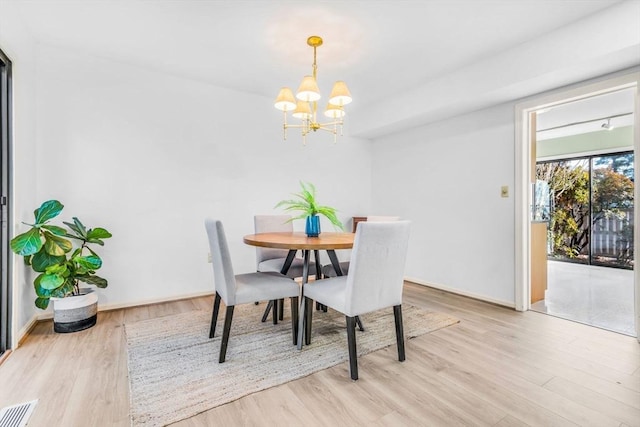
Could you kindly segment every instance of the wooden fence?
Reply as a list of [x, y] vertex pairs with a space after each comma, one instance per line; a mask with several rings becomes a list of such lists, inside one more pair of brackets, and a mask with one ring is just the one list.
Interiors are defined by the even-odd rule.
[[633, 210], [629, 210], [621, 217], [615, 216], [600, 219], [594, 224], [592, 232], [592, 255], [597, 256], [612, 256], [616, 257], [633, 249]]

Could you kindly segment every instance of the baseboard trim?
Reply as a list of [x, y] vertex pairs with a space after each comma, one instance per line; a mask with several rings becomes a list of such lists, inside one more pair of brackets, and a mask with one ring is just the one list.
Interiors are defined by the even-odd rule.
[[[213, 295], [215, 291], [208, 291], [163, 298], [159, 298], [125, 303], [98, 305], [98, 312], [106, 311], [157, 304]], [[25, 325], [17, 334], [17, 342], [14, 350], [21, 346], [35, 326], [41, 321], [44, 321], [53, 319], [53, 314], [51, 311], [41, 314], [34, 314], [30, 320]], [[7, 350], [0, 360], [0, 364], [4, 360], [5, 356], [11, 350]]]
[[11, 349], [7, 349], [1, 356], [0, 354], [0, 364], [1, 366], [3, 362], [6, 361], [12, 352], [12, 350]]
[[[176, 301], [214, 295], [214, 291], [208, 291], [206, 292], [201, 292], [170, 297], [144, 300], [123, 303], [109, 304], [102, 304], [98, 303], [98, 312], [116, 310], [120, 309], [144, 306]], [[49, 320], [53, 318], [53, 312], [48, 312], [37, 316], [37, 321]]]
[[98, 311], [108, 311], [127, 308], [151, 305], [159, 304], [168, 302], [172, 302], [189, 299], [201, 297], [214, 295], [214, 290], [211, 291], [201, 292], [170, 297], [144, 300], [132, 302], [113, 304], [108, 304], [102, 305], [98, 304]]
[[418, 279], [409, 277], [405, 277], [404, 280], [408, 282], [414, 283], [418, 285], [429, 287], [440, 290], [470, 298], [477, 300], [494, 304], [510, 308], [515, 309], [515, 303], [491, 298], [487, 297], [483, 295], [476, 294], [447, 286], [439, 284], [435, 284]]
[[16, 349], [21, 346], [27, 337], [39, 321], [39, 316], [35, 313], [31, 318], [23, 327], [19, 332], [18, 330]]

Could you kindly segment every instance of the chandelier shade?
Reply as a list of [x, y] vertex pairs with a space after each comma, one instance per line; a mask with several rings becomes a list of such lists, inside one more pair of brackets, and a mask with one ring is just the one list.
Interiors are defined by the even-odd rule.
[[[300, 128], [305, 145], [306, 143], [306, 135], [313, 131], [322, 130], [332, 133], [336, 143], [338, 131], [342, 134], [345, 113], [344, 106], [352, 102], [351, 94], [345, 82], [340, 80], [335, 83], [328, 99], [328, 105], [323, 115], [332, 120], [327, 123], [319, 123], [317, 117], [318, 100], [322, 99], [317, 80], [317, 62], [316, 58], [317, 48], [323, 44], [322, 38], [318, 36], [310, 36], [307, 40], [307, 44], [313, 48], [313, 54], [312, 75], [304, 76], [295, 96], [289, 87], [282, 87], [275, 100], [274, 107], [283, 112], [283, 123], [284, 139], [287, 140], [287, 128]], [[291, 112], [293, 117], [301, 120], [301, 124], [287, 124], [287, 112]]]
[[275, 101], [274, 105], [276, 109], [283, 111], [293, 111], [296, 107], [296, 100], [291, 89], [287, 88], [288, 87], [283, 87], [280, 91]]
[[328, 104], [324, 114], [327, 117], [335, 119], [340, 119], [344, 117], [345, 116], [345, 112], [342, 106], [338, 105], [330, 104]]
[[329, 98], [329, 103], [335, 105], [339, 106], [343, 106], [348, 104], [352, 102], [352, 98], [349, 89], [344, 81], [337, 81], [334, 85]]
[[304, 77], [298, 89], [296, 94], [296, 98], [303, 101], [309, 102], [318, 101], [321, 97], [320, 91], [315, 78], [312, 76], [304, 76]]
[[296, 118], [301, 119], [310, 119], [312, 116], [311, 109], [309, 103], [305, 101], [298, 100], [296, 106], [296, 107], [292, 115]]

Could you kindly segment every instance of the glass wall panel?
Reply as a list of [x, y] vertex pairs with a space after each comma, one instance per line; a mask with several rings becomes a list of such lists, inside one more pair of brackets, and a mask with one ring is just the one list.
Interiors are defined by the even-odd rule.
[[615, 154], [544, 162], [537, 163], [536, 200], [544, 197], [537, 193], [548, 190], [549, 207], [544, 207], [543, 211], [549, 211], [549, 241], [548, 254], [550, 258], [566, 261], [632, 269], [634, 264], [633, 242], [634, 188], [634, 152], [627, 152]]
[[633, 180], [634, 172], [634, 153], [619, 154], [596, 157], [591, 158], [592, 178], [592, 227], [591, 252], [592, 264], [621, 267], [633, 268], [633, 246], [634, 184]]

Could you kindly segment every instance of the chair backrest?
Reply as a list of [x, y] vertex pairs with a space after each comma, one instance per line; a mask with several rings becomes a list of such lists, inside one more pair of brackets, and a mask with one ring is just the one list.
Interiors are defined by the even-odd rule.
[[[293, 232], [293, 226], [290, 215], [254, 215], [254, 227], [255, 233], [282, 232]], [[256, 247], [256, 263], [257, 265], [264, 261], [271, 259], [286, 258], [288, 251], [287, 249], [277, 249]]]
[[212, 261], [215, 289], [221, 297], [226, 305], [235, 305], [236, 289], [236, 282], [224, 229], [221, 221], [207, 218], [205, 221], [205, 227], [207, 232]]
[[392, 306], [402, 304], [402, 296], [404, 272], [409, 237], [410, 221], [388, 221], [386, 222], [361, 222], [358, 226], [355, 237], [347, 280], [346, 301], [346, 315], [353, 316]]
[[400, 220], [400, 216], [367, 216], [367, 221], [370, 222], [375, 222], [392, 221], [396, 221]]

